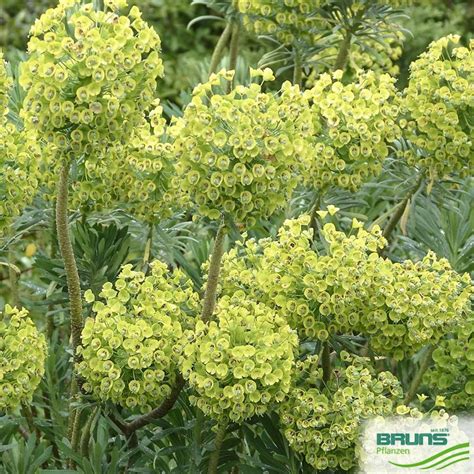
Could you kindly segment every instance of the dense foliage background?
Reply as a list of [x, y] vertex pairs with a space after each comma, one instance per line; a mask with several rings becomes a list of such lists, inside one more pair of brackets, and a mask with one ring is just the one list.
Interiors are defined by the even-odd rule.
[[[218, 472], [247, 473], [341, 472], [352, 467], [354, 452], [329, 447], [321, 454], [301, 446], [288, 434], [312, 428], [290, 419], [282, 430], [282, 412], [253, 409], [255, 415], [244, 423], [236, 414], [223, 434], [216, 428], [211, 401], [199, 403], [194, 399], [207, 397], [208, 387], [185, 387], [171, 410], [137, 430], [123, 429], [138, 416], [132, 402], [124, 407], [120, 400], [98, 401], [100, 388], [71, 393], [72, 375], [68, 283], [56, 231], [56, 191], [59, 169], [52, 160], [43, 160], [41, 169], [26, 159], [29, 172], [19, 178], [19, 191], [8, 194], [20, 209], [9, 220], [6, 204], [0, 222], [0, 307], [6, 314], [10, 305], [26, 308], [48, 345], [44, 374], [31, 402], [0, 412], [0, 473], [65, 472], [105, 473], [128, 472], [206, 472], [219, 435], [223, 436]], [[362, 223], [367, 229], [379, 224], [390, 244], [383, 249], [377, 234], [360, 237], [363, 244], [396, 265], [408, 259], [418, 262], [431, 250], [439, 260], [445, 258], [454, 272], [450, 277], [461, 288], [461, 273], [474, 274], [473, 102], [472, 83], [466, 115], [471, 132], [470, 148], [458, 168], [420, 174], [420, 156], [412, 151], [418, 137], [399, 138], [369, 160], [379, 172], [368, 170], [360, 186], [328, 179], [308, 162], [302, 181], [293, 187], [286, 176], [299, 159], [285, 150], [285, 142], [274, 153], [280, 188], [274, 192], [275, 207], [268, 204], [271, 186], [259, 188], [255, 179], [252, 194], [263, 198], [255, 208], [245, 209], [228, 227], [223, 249], [241, 249], [224, 257], [218, 314], [234, 314], [243, 328], [248, 322], [241, 313], [256, 314], [264, 327], [270, 316], [254, 302], [243, 310], [233, 309], [232, 295], [241, 290], [270, 307], [279, 295], [277, 289], [251, 288], [257, 277], [252, 271], [253, 243], [242, 249], [235, 242], [272, 238], [274, 243], [262, 242], [256, 252], [262, 254], [267, 245], [278, 258], [261, 263], [263, 269], [271, 274], [281, 257], [302, 268], [313, 246], [335, 266], [342, 255], [328, 251], [331, 241], [344, 256], [354, 249], [325, 225], [332, 223], [348, 235]], [[70, 185], [69, 224], [84, 304], [83, 317], [108, 318], [92, 301], [102, 299], [109, 308], [117, 303], [115, 291], [105, 283], [141, 281], [142, 276], [118, 276], [125, 263], [146, 274], [153, 291], [178, 292], [189, 304], [182, 316], [195, 311], [209, 277], [209, 257], [220, 236], [220, 214], [210, 205], [192, 206], [181, 196], [174, 196], [179, 180], [157, 190], [151, 187], [143, 200], [138, 193], [147, 186], [141, 175], [131, 183], [99, 160], [89, 169], [81, 162], [71, 167], [70, 181], [79, 183], [87, 173], [99, 180], [90, 186]], [[189, 102], [205, 93], [192, 88], [208, 81], [209, 69], [236, 66], [234, 85], [251, 83], [249, 68], [271, 67], [277, 78], [261, 87], [265, 93], [279, 90], [287, 79], [310, 91], [324, 91], [320, 73], [333, 69], [340, 42], [329, 36], [322, 49], [298, 49], [241, 26], [237, 59], [226, 49], [216, 65], [211, 62], [225, 26], [241, 21], [229, 1], [146, 0], [133, 2], [161, 38], [164, 76], [157, 81], [156, 96], [160, 98], [164, 114], [150, 127], [138, 121], [136, 142], [145, 137], [154, 147], [152, 152], [135, 147], [151, 161], [168, 153], [167, 144], [173, 142], [175, 159], [182, 164], [175, 169], [177, 178], [192, 169], [195, 177], [182, 187], [199, 205], [198, 181], [202, 184], [207, 168], [196, 164], [186, 148], [203, 122]], [[345, 331], [350, 322], [342, 321], [329, 345], [325, 340], [334, 329], [323, 325], [298, 327], [301, 343], [295, 386], [314, 379], [334, 395], [344, 387], [357, 387], [358, 379], [352, 369], [371, 371], [362, 394], [351, 394], [352, 400], [364, 399], [366, 391], [376, 394], [367, 410], [383, 405], [386, 397], [396, 396], [417, 413], [473, 412], [474, 384], [472, 321], [456, 333], [433, 325], [437, 349], [430, 344], [430, 336], [405, 351], [389, 344], [392, 339], [371, 328], [367, 337], [362, 322], [359, 330]], [[395, 81], [377, 78], [365, 88], [374, 94], [383, 89], [393, 98], [409, 84], [410, 66], [433, 41], [454, 33], [465, 46], [474, 35], [474, 5], [469, 1], [421, 1], [391, 13], [370, 34], [358, 36], [344, 63], [344, 91], [357, 93], [357, 69], [391, 73]], [[26, 51], [29, 28], [44, 11], [57, 5], [55, 0], [27, 1], [4, 0], [0, 5], [0, 44], [13, 85], [9, 95], [8, 121], [18, 131], [34, 122], [23, 104], [28, 86], [20, 87], [19, 65], [28, 58]], [[227, 121], [211, 117], [216, 130], [253, 118], [250, 129], [272, 123], [271, 112], [254, 115], [245, 107], [233, 109]], [[159, 329], [172, 340], [178, 330], [167, 322], [177, 311], [161, 292], [159, 302], [145, 300], [152, 307], [162, 303], [168, 309]], [[290, 137], [305, 133], [306, 122], [291, 106], [283, 121]], [[15, 141], [15, 153], [20, 157], [48, 154], [37, 150], [35, 136]], [[334, 106], [333, 98], [325, 103], [313, 92], [310, 111], [323, 114]], [[135, 150], [134, 142], [130, 150], [112, 149], [114, 162], [125, 162]], [[224, 194], [214, 200], [231, 214], [239, 206]], [[151, 218], [147, 213], [158, 194], [161, 202], [179, 204], [164, 212], [158, 204]], [[304, 107], [290, 91], [273, 100]], [[331, 362], [336, 373], [326, 379], [327, 371], [308, 355]], [[305, 257], [291, 262], [292, 252], [284, 253], [286, 239], [295, 238], [294, 253]], [[296, 395], [285, 401], [287, 414], [301, 409]], [[360, 419], [360, 413], [346, 411], [334, 425]], [[298, 232], [282, 222], [312, 213], [311, 222], [295, 220]], [[278, 321], [280, 344], [296, 345], [286, 339], [283, 321]], [[314, 264], [312, 285], [327, 285]], [[183, 379], [170, 370], [166, 380], [172, 388]], [[326, 417], [337, 411], [333, 398], [321, 413]], [[445, 313], [444, 300], [428, 314], [441, 317]], [[195, 140], [204, 155], [208, 143], [217, 137]], [[398, 126], [395, 121], [381, 130], [382, 140]], [[410, 272], [418, 271], [407, 265], [404, 283], [410, 292]], [[120, 202], [120, 189], [126, 195], [131, 189], [139, 195]], [[25, 210], [23, 206], [39, 183], [40, 190]], [[30, 358], [43, 346], [39, 334]], [[252, 90], [241, 88], [239, 94], [252, 100]], [[80, 427], [75, 447], [70, 434]], [[308, 235], [308, 223], [321, 240]], [[6, 144], [13, 128], [0, 137]], [[313, 192], [323, 182], [325, 193]], [[78, 370], [87, 380], [89, 368]], [[155, 258], [167, 264], [153, 267]], [[303, 292], [307, 287], [295, 286], [294, 292]], [[289, 200], [284, 191], [295, 188]], [[166, 129], [165, 138], [153, 136]], [[210, 113], [203, 104], [198, 113]], [[377, 129], [373, 118], [369, 132]], [[381, 394], [377, 382], [388, 391]], [[144, 407], [153, 410], [153, 400]], [[12, 153], [5, 145], [0, 152]], [[191, 374], [197, 365], [186, 367]]]

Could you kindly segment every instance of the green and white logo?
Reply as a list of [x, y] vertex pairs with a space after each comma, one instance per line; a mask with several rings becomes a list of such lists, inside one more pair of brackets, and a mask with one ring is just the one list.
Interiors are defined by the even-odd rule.
[[462, 418], [454, 417], [437, 420], [421, 420], [405, 417], [400, 417], [387, 420], [373, 420], [366, 423], [362, 437], [361, 467], [360, 473], [374, 474], [391, 473], [426, 473], [442, 471], [447, 474], [452, 473], [462, 474], [467, 473], [474, 474], [474, 459], [471, 455], [471, 446], [474, 442], [474, 420], [470, 418]]

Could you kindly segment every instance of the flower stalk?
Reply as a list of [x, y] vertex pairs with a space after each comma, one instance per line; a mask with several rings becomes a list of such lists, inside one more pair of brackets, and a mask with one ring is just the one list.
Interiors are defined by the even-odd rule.
[[218, 470], [218, 466], [221, 448], [226, 434], [227, 426], [227, 422], [224, 422], [218, 426], [214, 443], [214, 449], [210, 456], [208, 468], [208, 474], [217, 474]]
[[209, 75], [216, 72], [219, 65], [224, 55], [224, 52], [232, 33], [232, 25], [229, 21], [226, 26], [221, 35], [212, 54], [209, 72]]

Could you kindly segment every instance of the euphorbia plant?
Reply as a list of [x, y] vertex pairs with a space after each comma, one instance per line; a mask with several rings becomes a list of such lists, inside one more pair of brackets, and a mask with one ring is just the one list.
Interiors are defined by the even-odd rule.
[[[20, 65], [20, 87], [0, 68], [0, 159], [2, 164], [0, 232], [13, 222], [23, 230], [35, 192], [39, 196], [32, 213], [55, 201], [57, 233], [69, 294], [48, 302], [48, 316], [70, 313], [71, 330], [47, 326], [52, 352], [45, 366], [45, 339], [24, 310], [7, 306], [0, 324], [0, 408], [15, 420], [18, 404], [29, 404], [45, 370], [47, 376], [35, 398], [40, 407], [28, 414], [28, 430], [39, 436], [38, 449], [49, 443], [55, 460], [38, 463], [63, 469], [63, 457], [88, 473], [90, 457], [101, 469], [113, 472], [135, 469], [216, 473], [240, 467], [264, 470], [274, 462], [284, 463], [273, 472], [350, 471], [359, 463], [361, 423], [373, 416], [449, 417], [432, 409], [445, 403], [452, 410], [468, 407], [472, 386], [471, 281], [440, 255], [429, 252], [420, 257], [400, 244], [387, 246], [401, 218], [406, 232], [406, 208], [416, 188], [392, 211], [386, 202], [394, 197], [383, 178], [403, 167], [418, 189], [429, 179], [434, 193], [455, 192], [442, 187], [443, 178], [470, 174], [472, 147], [472, 51], [455, 36], [436, 41], [414, 64], [405, 90], [382, 68], [391, 66], [385, 58], [363, 57], [381, 37], [397, 38], [397, 8], [406, 2], [356, 1], [205, 1], [222, 15], [227, 24], [211, 58], [210, 75], [186, 97], [184, 110], [158, 100], [162, 70], [159, 36], [125, 0], [93, 1], [62, 0], [32, 27], [27, 59]], [[245, 49], [246, 33], [263, 33], [294, 61], [294, 80], [282, 80], [286, 69], [246, 68], [248, 78], [236, 85], [237, 44]], [[21, 291], [33, 288], [46, 298], [62, 283], [62, 265], [42, 252], [36, 263], [26, 254], [19, 259], [32, 279]], [[81, 255], [95, 241], [93, 256], [107, 256], [99, 274], [100, 285], [86, 277], [96, 267]], [[49, 222], [25, 235], [43, 247], [55, 246], [45, 228]], [[55, 437], [56, 420], [69, 415], [70, 445]], [[42, 293], [35, 265], [59, 275]], [[22, 298], [41, 329], [45, 311], [30, 298]], [[8, 94], [22, 102], [15, 125], [7, 114]], [[72, 398], [46, 390], [72, 378]], [[216, 72], [229, 44], [228, 68]], [[106, 230], [127, 223], [120, 236]], [[274, 51], [262, 62], [280, 62]], [[19, 430], [30, 444], [36, 442], [29, 432]], [[418, 393], [423, 383], [433, 400]], [[392, 43], [385, 41], [380, 50], [387, 55]], [[72, 351], [62, 356], [71, 335]], [[82, 223], [70, 226], [71, 216]], [[149, 237], [143, 250], [142, 234]], [[309, 79], [303, 84], [302, 67]], [[216, 230], [213, 246], [208, 237]], [[111, 261], [116, 248], [120, 258]]]

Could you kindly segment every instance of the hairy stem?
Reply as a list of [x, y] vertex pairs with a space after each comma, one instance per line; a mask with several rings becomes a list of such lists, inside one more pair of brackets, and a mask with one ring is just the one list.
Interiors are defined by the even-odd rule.
[[[71, 447], [74, 452], [77, 452], [80, 439], [80, 427], [81, 429], [80, 423], [81, 411], [78, 409], [73, 409], [70, 413], [70, 421], [72, 417], [72, 424], [70, 424], [70, 431], [69, 436]], [[69, 466], [71, 469], [75, 468], [75, 462], [73, 459], [69, 459]]]
[[216, 72], [217, 68], [223, 57], [225, 48], [228, 42], [232, 32], [232, 25], [229, 21], [226, 26], [221, 35], [217, 43], [211, 58], [210, 68], [209, 71], [209, 75]]
[[206, 322], [212, 317], [216, 302], [216, 295], [219, 276], [222, 257], [224, 252], [224, 243], [226, 231], [226, 227], [224, 223], [221, 223], [216, 236], [211, 257], [206, 287], [203, 299], [203, 303], [201, 316], [202, 320]]
[[221, 423], [218, 427], [214, 443], [214, 449], [210, 456], [209, 461], [208, 470], [208, 474], [217, 474], [218, 470], [218, 465], [220, 453], [221, 448], [226, 435], [227, 423]]
[[419, 368], [412, 381], [409, 388], [404, 400], [404, 404], [407, 405], [413, 400], [421, 383], [422, 379], [430, 364], [432, 359], [432, 355], [435, 348], [434, 346], [429, 346], [422, 360], [421, 360]]
[[383, 233], [383, 237], [390, 243], [390, 239], [393, 232], [397, 226], [401, 219], [410, 200], [420, 187], [423, 181], [424, 176], [423, 173], [420, 173], [416, 182], [414, 186], [410, 188], [407, 194], [404, 199], [396, 209], [384, 229]]
[[83, 323], [82, 318], [82, 305], [80, 281], [76, 262], [70, 236], [68, 217], [68, 183], [69, 169], [70, 165], [65, 161], [61, 169], [60, 174], [56, 205], [56, 217], [57, 235], [60, 252], [63, 260], [66, 275], [69, 298], [71, 333], [72, 346], [74, 354], [74, 360], [77, 360], [76, 349], [80, 344]]

